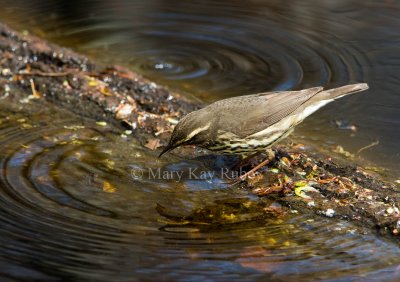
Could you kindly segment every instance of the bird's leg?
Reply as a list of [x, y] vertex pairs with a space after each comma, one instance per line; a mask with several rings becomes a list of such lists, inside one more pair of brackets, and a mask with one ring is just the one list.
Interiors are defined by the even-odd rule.
[[240, 170], [243, 166], [248, 164], [250, 163], [249, 161], [253, 158], [259, 154], [260, 154], [260, 152], [256, 152], [256, 153], [250, 155], [243, 158], [238, 164], [234, 166], [232, 170]]
[[270, 162], [275, 158], [275, 154], [274, 150], [270, 149], [267, 149], [267, 153], [268, 157], [264, 161], [260, 163], [249, 171], [242, 175], [237, 178], [237, 180], [231, 185], [234, 185], [245, 180], [251, 175], [261, 168], [266, 165]]
[[270, 159], [267, 159], [265, 160], [253, 168], [251, 170], [240, 176], [239, 176], [238, 180], [241, 181], [242, 181], [246, 180], [248, 176], [249, 176], [256, 172], [257, 170], [266, 165], [270, 162]]

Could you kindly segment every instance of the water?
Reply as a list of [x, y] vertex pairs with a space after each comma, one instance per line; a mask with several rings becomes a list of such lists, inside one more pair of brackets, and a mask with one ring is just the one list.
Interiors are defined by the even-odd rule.
[[[321, 85], [327, 87], [338, 86], [353, 82], [366, 82], [372, 87], [368, 92], [344, 99], [328, 106], [301, 125], [295, 133], [308, 141], [312, 139], [321, 145], [327, 144], [332, 147], [342, 145], [344, 149], [354, 154], [361, 148], [379, 140], [378, 145], [359, 154], [361, 164], [366, 159], [400, 177], [398, 141], [400, 137], [399, 124], [399, 56], [400, 20], [398, 16], [400, 1], [362, 1], [352, 0], [328, 1], [292, 1], [285, 3], [273, 1], [195, 1], [117, 1], [104, 3], [100, 1], [1, 1], [3, 7], [1, 14], [5, 21], [21, 30], [29, 29], [62, 45], [69, 46], [105, 63], [125, 65], [142, 73], [148, 77], [177, 91], [194, 95], [207, 102], [231, 96], [255, 93], [259, 91], [297, 89]], [[357, 125], [357, 133], [338, 129], [330, 124], [332, 120], [342, 120]]]
[[[399, 277], [399, 248], [370, 232], [346, 222], [329, 219], [291, 214], [282, 217], [260, 213], [260, 207], [276, 204], [253, 197], [245, 190], [229, 187], [217, 178], [202, 180], [185, 176], [181, 179], [154, 179], [148, 170], [160, 168], [170, 171], [193, 168], [204, 169], [201, 163], [172, 156], [158, 160], [155, 154], [131, 140], [120, 137], [120, 132], [54, 109], [31, 105], [23, 111], [16, 111], [3, 98], [0, 105], [0, 273], [5, 277], [23, 280], [59, 277], [101, 281], [164, 280], [197, 280], [252, 281], [265, 279], [306, 281], [312, 279], [343, 281], [367, 279], [393, 280]], [[357, 161], [367, 160], [388, 170], [387, 175], [398, 178], [399, 98], [397, 92], [399, 81], [400, 1], [345, 1], [292, 1], [285, 3], [273, 1], [191, 1], [78, 1], [3, 1], [2, 20], [19, 30], [28, 29], [53, 41], [73, 48], [105, 63], [126, 65], [177, 91], [194, 95], [207, 102], [226, 97], [269, 90], [297, 89], [319, 85], [330, 87], [361, 81], [369, 83], [371, 88], [368, 92], [348, 97], [328, 106], [311, 117], [295, 131], [296, 138], [331, 151], [338, 144], [352, 153], [378, 139], [380, 144], [361, 153]], [[347, 120], [358, 127], [356, 132], [338, 129], [332, 125], [331, 120]]]
[[171, 156], [168, 161], [155, 159], [154, 153], [121, 136], [111, 128], [81, 119], [53, 108], [31, 105], [29, 111], [16, 113], [3, 99], [0, 113], [0, 182], [2, 188], [0, 192], [0, 263], [2, 276], [20, 279], [52, 279], [59, 277], [101, 281], [125, 281], [153, 279], [158, 280], [195, 280], [252, 281], [265, 278], [284, 279], [352, 279], [358, 277], [399, 277], [400, 250], [389, 242], [378, 238], [371, 232], [344, 222], [324, 218], [298, 215], [273, 216], [262, 209], [275, 204], [256, 198], [243, 189], [230, 187], [216, 178], [211, 183], [186, 176], [181, 181], [156, 179], [147, 172], [149, 168], [173, 171], [183, 167], [205, 169], [200, 164]]

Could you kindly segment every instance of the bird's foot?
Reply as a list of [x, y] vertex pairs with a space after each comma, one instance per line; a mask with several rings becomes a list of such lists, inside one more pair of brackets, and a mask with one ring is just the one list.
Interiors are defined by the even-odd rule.
[[244, 166], [248, 165], [252, 162], [249, 162], [258, 155], [261, 153], [259, 152], [257, 152], [255, 153], [245, 157], [237, 164], [232, 168], [232, 170], [237, 171], [241, 170]]
[[[276, 154], [274, 149], [268, 149], [266, 150], [267, 158], [249, 171], [247, 172], [242, 175], [240, 175], [231, 182], [229, 183], [231, 187], [232, 186], [244, 181], [248, 178], [252, 176], [261, 168], [269, 163], [274, 160], [277, 154]], [[243, 165], [248, 164], [249, 164], [251, 159], [257, 156], [260, 153], [256, 153], [249, 156], [242, 160], [239, 164], [235, 166], [233, 170], [243, 171], [242, 170]]]
[[246, 180], [247, 178], [251, 176], [255, 173], [261, 168], [266, 165], [270, 162], [271, 162], [271, 159], [268, 158], [253, 168], [249, 171], [235, 179], [235, 181], [231, 183], [231, 186], [235, 185]]
[[[256, 153], [249, 155], [245, 157], [237, 164], [231, 170], [238, 171], [242, 170], [245, 166], [250, 165], [253, 163], [251, 161], [263, 153], [261, 152], [256, 152]], [[274, 148], [270, 149], [267, 149], [265, 152], [267, 160], [268, 158], [270, 161], [274, 160], [277, 155], [278, 155], [278, 151]]]

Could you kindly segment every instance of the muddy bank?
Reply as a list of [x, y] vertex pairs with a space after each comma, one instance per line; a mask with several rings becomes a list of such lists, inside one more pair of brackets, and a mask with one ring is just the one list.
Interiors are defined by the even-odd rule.
[[[166, 143], [171, 129], [180, 117], [198, 107], [199, 105], [150, 81], [131, 71], [119, 66], [101, 66], [83, 56], [30, 35], [20, 34], [1, 24], [0, 29], [0, 54], [1, 60], [0, 91], [0, 101], [12, 101], [17, 109], [29, 107], [29, 103], [39, 103], [45, 107], [48, 102], [82, 116], [109, 123], [120, 129], [132, 131], [131, 138], [137, 138], [150, 150], [154, 150]], [[281, 145], [277, 157], [271, 164], [254, 177], [237, 184], [263, 199], [268, 198], [282, 205], [272, 206], [270, 201], [260, 200], [252, 211], [257, 213], [257, 220], [271, 215], [271, 210], [275, 214], [283, 214], [287, 212], [311, 212], [328, 217], [338, 217], [375, 228], [383, 234], [398, 235], [400, 231], [400, 220], [398, 188], [395, 184], [386, 183], [364, 169], [353, 165], [344, 165], [326, 155], [313, 153], [303, 146]], [[196, 211], [190, 216], [173, 218], [177, 221], [207, 221], [206, 213], [211, 211], [206, 206], [205, 209]], [[229, 215], [240, 214], [247, 203], [236, 205]], [[158, 212], [168, 218], [168, 210], [158, 206]]]
[[171, 123], [175, 123], [177, 119], [185, 113], [194, 109], [195, 105], [177, 94], [172, 94], [166, 89], [122, 67], [114, 66], [99, 66], [87, 58], [72, 51], [47, 42], [35, 36], [19, 34], [4, 25], [0, 25], [0, 47], [1, 65], [0, 88], [2, 93], [1, 98], [9, 98], [20, 104], [26, 104], [30, 102], [50, 102], [79, 115], [109, 122], [117, 126], [132, 129], [137, 133], [145, 132], [150, 134], [166, 131], [170, 128]]

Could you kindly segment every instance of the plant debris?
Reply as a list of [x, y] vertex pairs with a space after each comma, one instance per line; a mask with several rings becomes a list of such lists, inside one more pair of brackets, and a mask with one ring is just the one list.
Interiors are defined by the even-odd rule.
[[144, 146], [149, 149], [154, 151], [155, 150], [159, 147], [161, 147], [160, 140], [158, 139], [152, 138], [151, 140], [150, 138]]
[[399, 235], [400, 217], [399, 209], [400, 197], [400, 189], [394, 184], [384, 182], [375, 176], [375, 172], [369, 172], [364, 168], [352, 165], [348, 166], [337, 164], [329, 157], [322, 155], [312, 157], [303, 152], [293, 152], [293, 148], [282, 145], [277, 149], [280, 153], [286, 154], [291, 151], [287, 160], [276, 160], [270, 165], [277, 167], [278, 174], [266, 168], [256, 180], [248, 178], [246, 185], [252, 188], [252, 192], [261, 197], [267, 196], [272, 197], [281, 204], [300, 211], [311, 210], [315, 213], [329, 217], [335, 217], [353, 221], [358, 224], [378, 229], [382, 234]]

